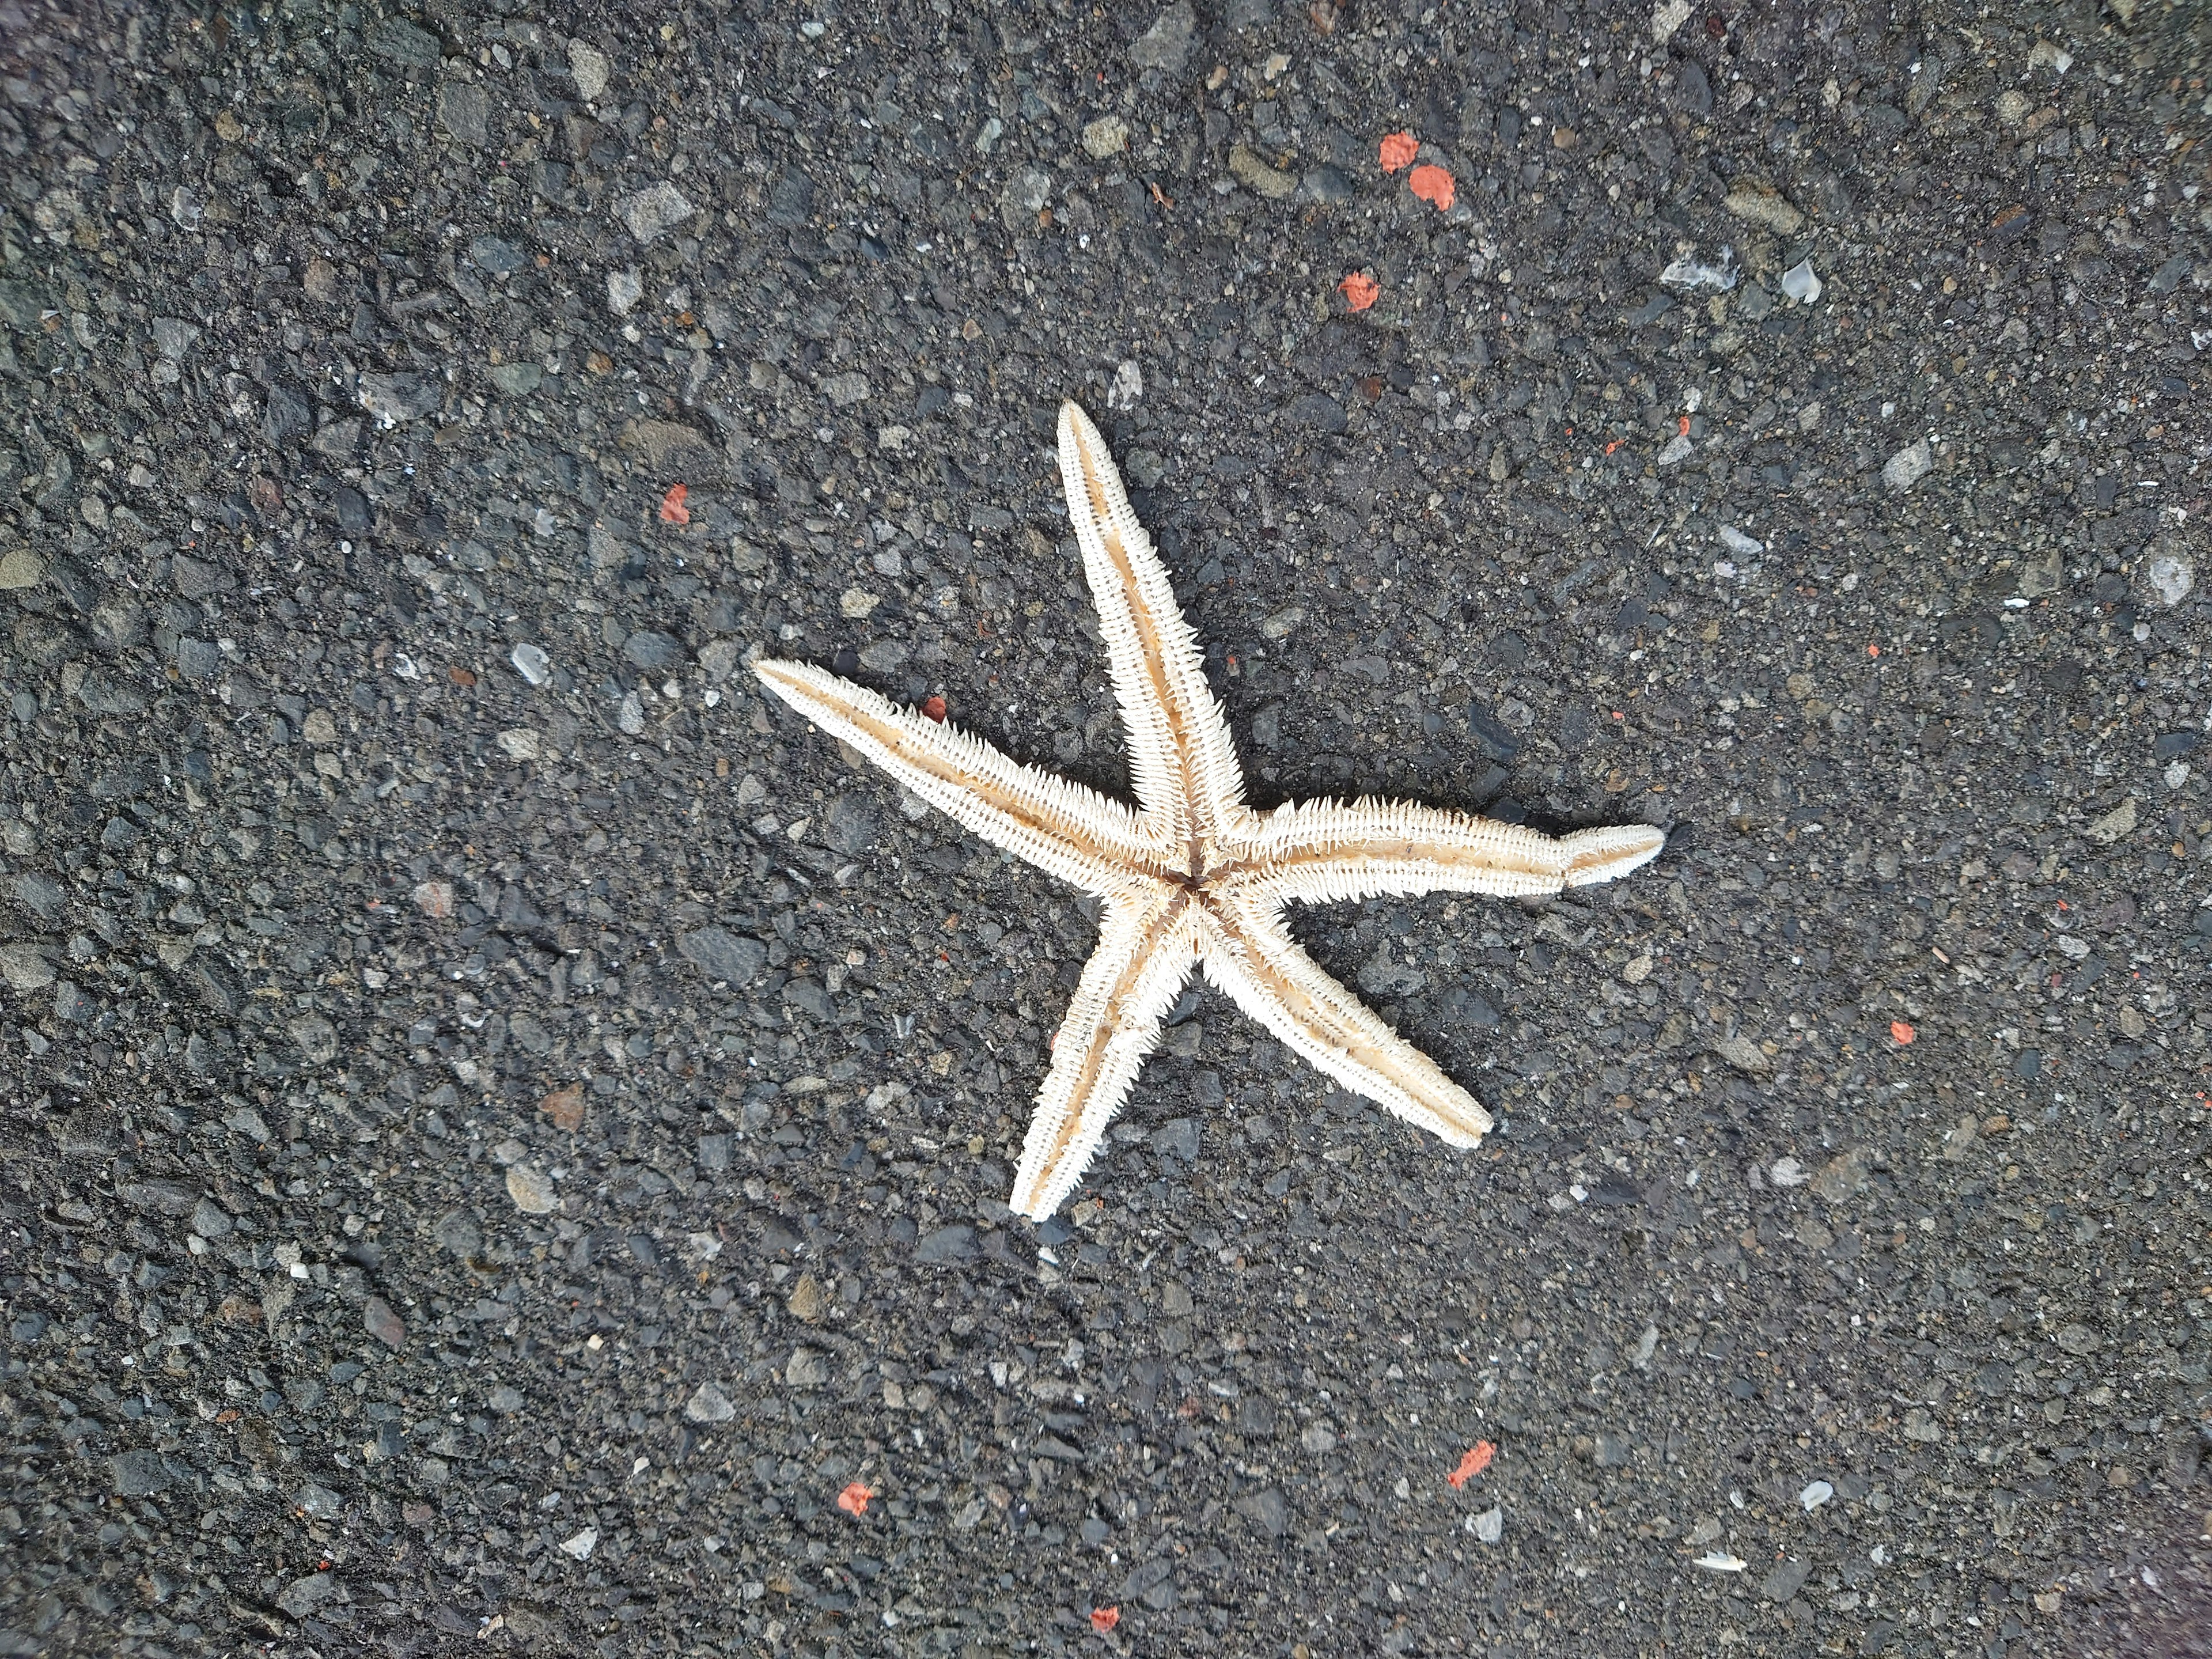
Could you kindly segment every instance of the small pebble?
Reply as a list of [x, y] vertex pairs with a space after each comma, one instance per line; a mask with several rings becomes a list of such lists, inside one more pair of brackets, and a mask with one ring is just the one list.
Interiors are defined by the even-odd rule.
[[1109, 409], [1124, 410], [1133, 408], [1143, 397], [1146, 390], [1144, 377], [1139, 365], [1133, 360], [1124, 360], [1120, 363], [1108, 388], [1106, 400]]
[[1804, 214], [1773, 190], [1758, 185], [1741, 183], [1730, 190], [1723, 201], [1726, 210], [1741, 218], [1785, 236], [1794, 234], [1804, 223]]
[[526, 1214], [547, 1214], [557, 1208], [558, 1200], [552, 1180], [527, 1162], [519, 1162], [510, 1165], [506, 1171], [505, 1182], [507, 1192], [516, 1208]]
[[1881, 475], [1884, 482], [1893, 491], [1903, 491], [1933, 471], [1932, 449], [1929, 439], [1923, 438], [1894, 453], [1885, 464]]
[[736, 1415], [736, 1407], [721, 1387], [712, 1382], [704, 1382], [700, 1384], [685, 1405], [684, 1416], [692, 1421], [705, 1424], [718, 1424], [729, 1421]]
[[2154, 592], [2162, 605], [2171, 607], [2179, 605], [2193, 591], [2196, 574], [2194, 562], [2187, 555], [2175, 551], [2154, 554], [2146, 568], [2146, 577]]
[[550, 659], [540, 647], [526, 641], [515, 643], [510, 653], [510, 661], [517, 672], [532, 687], [543, 687], [551, 678]]
[[1181, 69], [1188, 55], [1197, 33], [1197, 19], [1192, 0], [1178, 0], [1158, 15], [1152, 25], [1130, 47], [1130, 57], [1139, 69], [1156, 69], [1170, 71]]
[[1799, 303], [1809, 306], [1818, 301], [1823, 291], [1823, 283], [1813, 270], [1809, 258], [1790, 268], [1779, 279], [1780, 286], [1786, 295]]
[[369, 1334], [396, 1352], [404, 1346], [406, 1339], [406, 1328], [404, 1322], [381, 1297], [370, 1297], [363, 1307], [364, 1327]]
[[1093, 160], [1105, 161], [1121, 154], [1127, 147], [1130, 133], [1129, 124], [1117, 114], [1097, 118], [1084, 128], [1082, 137], [1085, 150]]
[[1720, 261], [1709, 263], [1687, 256], [1675, 258], [1662, 270], [1658, 279], [1662, 286], [1685, 291], [1708, 289], [1724, 293], [1734, 289], [1740, 280], [1740, 271], [1735, 262], [1733, 248], [1723, 247]]
[[580, 96], [586, 103], [595, 103], [607, 88], [611, 75], [611, 62], [605, 54], [580, 40], [571, 40], [568, 50], [568, 63]]
[[623, 201], [617, 211], [633, 237], [641, 245], [650, 245], [671, 229], [691, 217], [696, 210], [675, 185], [665, 180], [655, 183]]

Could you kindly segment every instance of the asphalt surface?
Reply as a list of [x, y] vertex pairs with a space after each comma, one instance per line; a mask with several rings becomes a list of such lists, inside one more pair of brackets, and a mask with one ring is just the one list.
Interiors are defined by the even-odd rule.
[[[0, 1653], [2198, 1655], [2212, 1650], [2212, 1267], [2208, 1259], [2208, 421], [2212, 276], [2204, 12], [2172, 5], [1329, 6], [827, 9], [758, 24], [708, 9], [0, 3]], [[1563, 826], [1638, 818], [1672, 828], [1656, 865], [1571, 902], [1388, 901], [1303, 915], [1300, 937], [1501, 1117], [1493, 1141], [1459, 1156], [1327, 1087], [1210, 993], [1187, 1002], [1077, 1205], [1037, 1228], [1002, 1206], [1048, 1038], [1093, 933], [1074, 896], [951, 830], [760, 696], [742, 665], [762, 650], [831, 663], [1039, 763], [1119, 791], [1127, 770], [1048, 445], [1065, 396], [1101, 419], [1206, 646], [1258, 799], [1384, 792]]]

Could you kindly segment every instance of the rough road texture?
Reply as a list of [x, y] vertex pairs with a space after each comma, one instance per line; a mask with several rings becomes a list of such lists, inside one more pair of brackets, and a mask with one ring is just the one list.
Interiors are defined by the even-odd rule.
[[[232, 4], [161, 9], [0, 0], [0, 583], [5, 583], [0, 1647], [7, 1653], [1152, 1654], [2202, 1654], [2209, 1624], [2207, 1068], [2208, 226], [2204, 12], [2166, 4], [1495, 6], [851, 7], [759, 27], [702, 9]], [[1102, 419], [1182, 585], [1261, 797], [1388, 791], [1561, 825], [1641, 817], [1674, 826], [1663, 860], [1622, 886], [1543, 907], [1391, 901], [1306, 915], [1301, 937], [1503, 1117], [1499, 1137], [1461, 1158], [1333, 1093], [1209, 994], [1191, 999], [1079, 1205], [1039, 1230], [1000, 1206], [1049, 1032], [1093, 931], [1065, 892], [902, 804], [733, 672], [756, 648], [830, 662], [1102, 787], [1127, 780], [1048, 448], [1061, 396]], [[1438, 176], [1377, 165], [1399, 130]]]

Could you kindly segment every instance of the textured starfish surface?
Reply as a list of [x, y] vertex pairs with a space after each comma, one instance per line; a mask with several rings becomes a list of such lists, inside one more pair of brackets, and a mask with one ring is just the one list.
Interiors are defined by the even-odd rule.
[[1157, 1042], [1164, 1015], [1197, 969], [1272, 1034], [1340, 1084], [1458, 1147], [1475, 1146], [1492, 1121], [1481, 1105], [1323, 970], [1290, 936], [1285, 906], [1447, 890], [1526, 897], [1613, 879], [1651, 860], [1664, 844], [1662, 831], [1643, 825], [1595, 828], [1558, 837], [1463, 813], [1382, 799], [1287, 803], [1268, 812], [1251, 810], [1225, 719], [1204, 677], [1199, 647], [1096, 427], [1072, 401], [1061, 408], [1058, 445], [1066, 495], [1097, 610], [1132, 759], [1137, 808], [1012, 760], [977, 738], [811, 665], [763, 659], [754, 670], [781, 698], [966, 828], [1103, 902], [1101, 935], [1057, 1034], [1009, 1206], [1036, 1220], [1052, 1214], [1077, 1183]]

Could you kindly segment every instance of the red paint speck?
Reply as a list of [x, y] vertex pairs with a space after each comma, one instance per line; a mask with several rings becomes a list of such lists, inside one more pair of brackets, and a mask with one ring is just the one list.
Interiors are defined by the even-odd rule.
[[1493, 1443], [1486, 1440], [1479, 1442], [1464, 1454], [1457, 1468], [1447, 1476], [1448, 1483], [1455, 1489], [1462, 1488], [1471, 1480], [1480, 1474], [1489, 1467], [1495, 1455], [1496, 1449]]
[[1430, 202], [1440, 211], [1448, 211], [1453, 207], [1455, 198], [1455, 184], [1453, 175], [1443, 167], [1433, 165], [1425, 165], [1414, 168], [1409, 177], [1409, 186], [1416, 198]]

